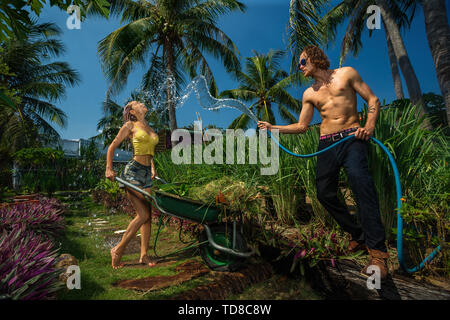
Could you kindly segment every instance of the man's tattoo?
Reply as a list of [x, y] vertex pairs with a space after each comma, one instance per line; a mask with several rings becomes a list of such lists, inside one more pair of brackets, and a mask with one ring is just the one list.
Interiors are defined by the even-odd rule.
[[376, 107], [369, 107], [368, 109], [368, 113], [375, 113], [376, 109]]

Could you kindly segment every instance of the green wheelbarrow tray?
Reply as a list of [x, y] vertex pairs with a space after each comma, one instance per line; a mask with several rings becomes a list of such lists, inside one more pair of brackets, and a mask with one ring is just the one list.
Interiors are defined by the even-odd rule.
[[173, 214], [184, 218], [201, 224], [217, 222], [220, 218], [221, 210], [220, 208], [197, 201], [178, 196], [173, 194], [158, 190], [154, 190], [154, 195], [156, 199], [158, 205], [164, 210]]
[[[222, 212], [220, 208], [202, 203], [202, 202], [189, 199], [172, 194], [157, 190], [154, 191], [154, 195], [151, 195], [133, 184], [118, 177], [114, 177], [117, 181], [134, 190], [142, 194], [148, 199], [152, 200], [156, 208], [162, 213], [179, 219], [186, 220], [202, 224], [206, 232], [207, 240], [212, 247], [227, 254], [242, 258], [248, 258], [254, 254], [254, 250], [243, 252], [233, 249], [236, 237], [236, 223], [233, 221], [233, 244], [232, 248], [228, 248], [216, 243], [215, 238], [208, 224], [216, 223], [220, 222], [220, 213]], [[154, 177], [163, 183], [168, 183], [158, 177]]]

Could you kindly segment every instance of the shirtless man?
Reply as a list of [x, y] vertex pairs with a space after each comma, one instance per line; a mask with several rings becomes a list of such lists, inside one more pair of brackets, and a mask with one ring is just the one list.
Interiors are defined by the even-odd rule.
[[[301, 54], [299, 60], [299, 68], [306, 77], [311, 77], [315, 80], [314, 84], [304, 92], [302, 100], [302, 108], [298, 123], [283, 126], [273, 125], [267, 122], [259, 121], [258, 126], [263, 130], [278, 129], [280, 133], [288, 133], [293, 134], [306, 132], [309, 124], [312, 119], [315, 108], [319, 111], [322, 119], [320, 127], [320, 138], [318, 150], [322, 150], [349, 135], [355, 135], [355, 139], [351, 139], [340, 144], [332, 149], [318, 155], [317, 163], [316, 182], [318, 200], [333, 217], [343, 230], [351, 234], [352, 238], [349, 244], [349, 251], [354, 252], [368, 249], [370, 257], [370, 263], [360, 272], [369, 277], [373, 272], [368, 273], [366, 268], [370, 265], [377, 265], [380, 269], [381, 278], [385, 278], [387, 274], [386, 260], [388, 256], [385, 244], [385, 232], [382, 222], [374, 183], [368, 171], [367, 152], [367, 141], [373, 134], [380, 107], [380, 103], [367, 84], [363, 82], [357, 71], [351, 67], [345, 67], [333, 70], [329, 69], [330, 63], [324, 52], [318, 46], [308, 46]], [[361, 225], [355, 224], [345, 204], [339, 201], [337, 196], [339, 172], [341, 167], [345, 168], [350, 186], [354, 194]], [[360, 127], [357, 109], [357, 103], [356, 92], [368, 103], [368, 117], [364, 127]]]

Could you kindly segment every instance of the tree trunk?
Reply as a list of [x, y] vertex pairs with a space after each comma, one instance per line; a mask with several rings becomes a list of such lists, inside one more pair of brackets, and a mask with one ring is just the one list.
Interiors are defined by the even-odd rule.
[[410, 276], [402, 276], [397, 272], [388, 274], [387, 278], [381, 282], [379, 289], [369, 289], [367, 285], [367, 278], [360, 274], [362, 267], [353, 261], [339, 260], [335, 262], [335, 267], [331, 266], [331, 263], [327, 261], [321, 261], [315, 268], [308, 270], [306, 276], [315, 289], [321, 291], [325, 295], [325, 299], [335, 299], [380, 300], [450, 300], [450, 292], [444, 288], [433, 285], [423, 281], [416, 280]]
[[167, 76], [168, 78], [166, 91], [167, 93], [167, 101], [169, 113], [170, 128], [171, 132], [177, 129], [177, 125], [175, 105], [174, 96], [174, 91], [172, 86], [176, 87], [174, 59], [173, 48], [169, 39], [167, 39], [164, 47], [166, 63]]
[[[406, 50], [399, 28], [394, 19], [386, 0], [376, 0], [376, 4], [380, 7], [381, 14], [392, 43], [395, 54], [406, 83], [409, 96], [412, 104], [420, 106], [421, 115], [426, 114], [426, 111], [419, 83]], [[425, 126], [428, 130], [432, 128], [428, 121], [425, 121]]]
[[390, 37], [386, 27], [385, 28], [385, 34], [387, 43], [389, 62], [390, 60], [390, 65], [393, 78], [395, 94], [397, 99], [403, 99], [404, 97], [402, 83], [400, 74], [397, 61]]
[[423, 7], [427, 37], [433, 60], [440, 88], [445, 101], [448, 125], [450, 125], [450, 30], [446, 11], [445, 0], [422, 0], [421, 2]]

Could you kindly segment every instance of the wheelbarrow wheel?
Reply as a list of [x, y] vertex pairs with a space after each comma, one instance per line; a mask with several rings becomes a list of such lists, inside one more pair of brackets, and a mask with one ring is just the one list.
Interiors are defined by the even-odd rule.
[[[215, 271], [235, 271], [242, 267], [245, 261], [245, 258], [238, 257], [232, 254], [226, 253], [215, 248], [208, 242], [204, 244], [200, 247], [201, 257], [209, 268]], [[233, 246], [233, 227], [229, 224], [218, 224], [210, 226], [213, 239], [217, 244], [231, 249]], [[239, 230], [236, 230], [236, 237], [235, 250], [243, 252], [247, 251], [247, 245], [245, 240]], [[199, 238], [200, 242], [208, 241], [206, 231], [203, 231]]]

